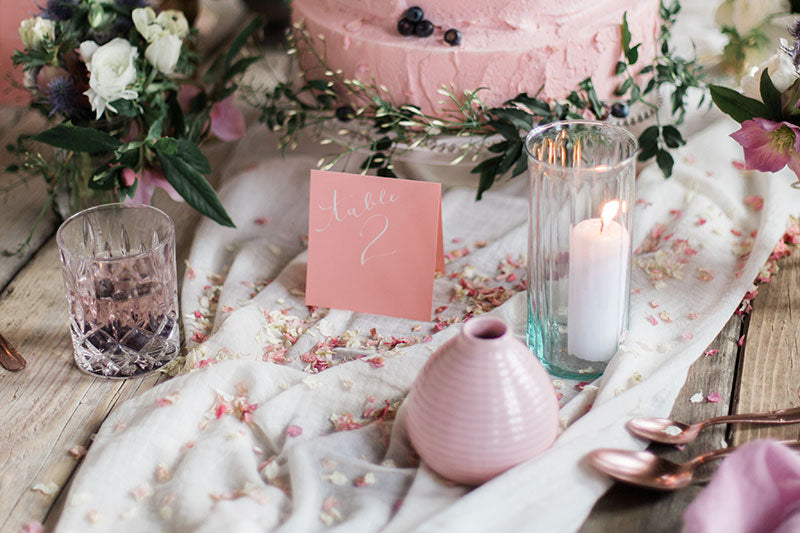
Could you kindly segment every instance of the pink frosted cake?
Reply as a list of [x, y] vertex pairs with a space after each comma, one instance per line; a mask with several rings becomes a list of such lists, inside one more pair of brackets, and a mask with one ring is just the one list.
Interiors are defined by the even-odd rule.
[[[655, 55], [660, 22], [658, 0], [508, 0], [503, 2], [490, 0], [292, 0], [294, 22], [303, 21], [318, 50], [323, 51], [319, 35], [324, 37], [328, 65], [343, 71], [345, 77], [384, 85], [397, 104], [411, 103], [432, 114], [441, 110], [443, 97], [437, 91], [443, 86], [453, 87], [456, 95], [482, 87], [488, 88], [479, 95], [488, 106], [496, 105], [524, 91], [532, 95], [541, 90], [541, 98], [564, 98], [586, 77], [591, 77], [601, 99], [610, 99], [621, 80], [615, 76], [615, 67], [621, 56], [621, 21], [626, 11], [633, 43], [641, 43], [639, 65], [646, 65]], [[301, 58], [301, 63], [313, 78], [313, 59], [306, 51]]]

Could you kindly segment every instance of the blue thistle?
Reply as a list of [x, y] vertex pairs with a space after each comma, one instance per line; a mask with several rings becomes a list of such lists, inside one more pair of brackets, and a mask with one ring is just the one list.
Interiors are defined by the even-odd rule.
[[67, 20], [72, 17], [79, 0], [48, 0], [44, 8], [42, 8], [42, 16], [49, 19], [63, 21]]
[[43, 91], [45, 97], [45, 101], [50, 107], [49, 118], [59, 113], [66, 117], [70, 116], [77, 110], [78, 104], [78, 96], [74, 81], [70, 76], [62, 76], [52, 79]]

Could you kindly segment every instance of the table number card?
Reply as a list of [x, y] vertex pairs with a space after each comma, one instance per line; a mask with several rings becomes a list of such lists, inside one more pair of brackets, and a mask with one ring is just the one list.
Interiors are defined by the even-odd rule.
[[306, 289], [306, 304], [428, 321], [431, 317], [434, 271], [444, 272], [441, 215], [441, 184], [435, 183], [311, 170], [310, 188], [309, 243]]

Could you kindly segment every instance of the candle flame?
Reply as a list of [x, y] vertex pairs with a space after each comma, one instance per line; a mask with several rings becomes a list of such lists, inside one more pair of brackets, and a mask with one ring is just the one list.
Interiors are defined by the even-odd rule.
[[621, 204], [619, 200], [614, 200], [606, 203], [603, 207], [601, 213], [601, 227], [600, 231], [602, 232], [605, 225], [609, 222], [613, 220], [618, 215], [620, 210]]

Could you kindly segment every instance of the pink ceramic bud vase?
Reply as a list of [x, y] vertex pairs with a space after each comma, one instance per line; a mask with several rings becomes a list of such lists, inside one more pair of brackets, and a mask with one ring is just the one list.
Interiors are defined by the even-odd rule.
[[490, 317], [477, 317], [466, 322], [460, 334], [445, 344], [429, 358], [414, 383], [406, 400], [406, 421], [411, 442], [425, 464], [443, 477], [464, 484], [480, 484], [529, 459], [551, 446], [557, 436], [559, 424], [558, 405], [553, 386], [546, 371], [525, 345], [516, 339], [503, 321]]

